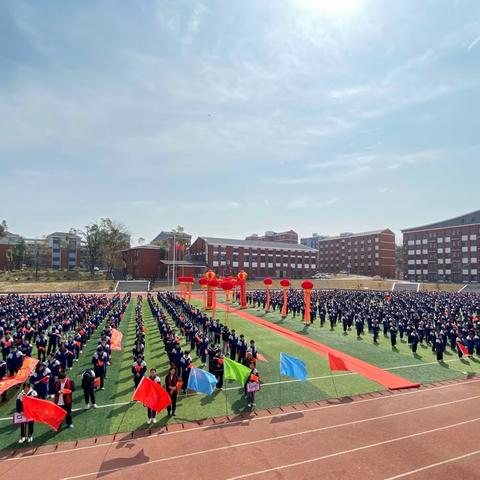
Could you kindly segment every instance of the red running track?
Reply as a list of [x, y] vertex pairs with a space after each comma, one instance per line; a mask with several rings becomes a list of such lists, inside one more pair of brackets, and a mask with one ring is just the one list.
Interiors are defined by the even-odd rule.
[[[331, 353], [342, 359], [350, 370], [358, 373], [392, 390], [411, 388], [418, 388], [421, 384], [412, 382], [352, 356], [334, 349], [314, 340], [258, 317], [241, 310], [229, 306], [229, 312], [269, 329], [274, 331], [287, 338], [326, 357]], [[226, 305], [218, 303], [217, 308], [226, 310]], [[193, 295], [197, 298], [201, 298], [200, 297]]]
[[427, 479], [448, 480], [452, 478], [477, 478], [480, 461], [480, 379], [438, 385], [411, 391], [368, 395], [349, 403], [330, 405], [324, 402], [286, 408], [283, 413], [279, 408], [275, 412], [259, 411], [247, 417], [225, 418], [199, 425], [189, 424], [136, 432], [146, 436], [132, 439], [131, 434], [118, 438], [108, 437], [61, 445], [56, 449], [52, 446], [41, 447], [35, 452], [24, 450], [15, 454], [5, 453], [0, 464], [0, 478], [36, 480], [40, 477], [48, 480], [107, 479], [138, 479], [147, 480], [159, 478], [225, 480], [255, 479], [262, 480], [286, 479], [367, 480]]

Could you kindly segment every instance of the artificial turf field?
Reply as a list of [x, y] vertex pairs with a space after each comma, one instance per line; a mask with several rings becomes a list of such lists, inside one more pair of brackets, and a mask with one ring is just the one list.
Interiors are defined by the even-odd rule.
[[[256, 397], [257, 408], [274, 407], [291, 403], [300, 403], [338, 396], [347, 396], [380, 390], [384, 387], [359, 375], [345, 372], [335, 374], [333, 381], [325, 358], [300, 345], [273, 332], [231, 313], [228, 322], [229, 326], [244, 334], [247, 340], [255, 339], [259, 351], [269, 362], [258, 362], [257, 366], [262, 380], [262, 388]], [[83, 394], [80, 387], [80, 374], [88, 367], [97, 344], [99, 333], [95, 333], [69, 375], [79, 387], [74, 395], [74, 411], [73, 419], [75, 428], [71, 430], [63, 428], [57, 433], [40, 424], [35, 425], [33, 445], [60, 442], [146, 428], [146, 411], [143, 406], [132, 402], [133, 382], [130, 369], [133, 361], [131, 352], [135, 339], [135, 321], [134, 312], [136, 299], [133, 295], [119, 328], [123, 333], [123, 352], [112, 352], [112, 364], [109, 368], [104, 391], [97, 393], [97, 404], [102, 408], [84, 410]], [[365, 335], [362, 340], [357, 340], [354, 330], [345, 336], [340, 325], [332, 332], [328, 322], [321, 329], [318, 324], [305, 328], [301, 319], [289, 317], [282, 320], [278, 311], [267, 315], [255, 308], [246, 311], [344, 352], [416, 382], [424, 383], [464, 377], [466, 372], [480, 372], [480, 363], [476, 360], [460, 361], [456, 354], [448, 352], [445, 356], [445, 364], [439, 365], [429, 347], [419, 347], [419, 356], [414, 358], [406, 343], [398, 342], [396, 351], [392, 351], [389, 339], [380, 335], [379, 344], [374, 346], [370, 333]], [[191, 393], [185, 396], [179, 395], [177, 403], [177, 416], [171, 419], [161, 412], [158, 417], [158, 426], [168, 423], [189, 421], [247, 411], [242, 389], [234, 381], [226, 381], [225, 390], [208, 396]], [[141, 308], [147, 329], [145, 358], [148, 368], [155, 367], [163, 379], [168, 369], [168, 362], [158, 330], [145, 297]], [[0, 405], [0, 449], [16, 448], [20, 429], [12, 425], [11, 418], [18, 389], [14, 388], [9, 393], [9, 401]], [[307, 365], [310, 379], [306, 382], [299, 382], [283, 377], [279, 378], [279, 355], [281, 351], [294, 355], [304, 360]], [[218, 317], [223, 323], [225, 315], [224, 310], [218, 310]], [[200, 365], [200, 360], [192, 353], [195, 367]], [[193, 300], [194, 304], [200, 305], [201, 301]]]

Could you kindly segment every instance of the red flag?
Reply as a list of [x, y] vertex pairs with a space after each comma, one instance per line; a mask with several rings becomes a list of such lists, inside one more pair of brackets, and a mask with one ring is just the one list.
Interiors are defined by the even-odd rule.
[[469, 355], [467, 347], [462, 344], [462, 343], [458, 341], [456, 342], [458, 347], [462, 353], [463, 355], [467, 356]]
[[49, 425], [53, 430], [58, 431], [59, 427], [63, 421], [66, 415], [66, 411], [54, 403], [44, 400], [32, 397], [24, 396], [22, 401], [23, 405], [24, 414], [27, 420], [31, 420]]
[[122, 350], [122, 343], [123, 333], [118, 330], [113, 328], [112, 330], [111, 343], [111, 350], [115, 350], [120, 351]]
[[346, 364], [344, 360], [330, 353], [328, 353], [329, 364], [331, 372], [332, 371], [350, 371], [350, 369]]
[[177, 251], [183, 251], [185, 250], [185, 246], [181, 244], [177, 244], [176, 247]]
[[158, 383], [146, 377], [143, 377], [133, 396], [133, 400], [140, 402], [145, 406], [157, 412], [160, 412], [164, 408], [171, 404], [171, 398], [165, 389]]

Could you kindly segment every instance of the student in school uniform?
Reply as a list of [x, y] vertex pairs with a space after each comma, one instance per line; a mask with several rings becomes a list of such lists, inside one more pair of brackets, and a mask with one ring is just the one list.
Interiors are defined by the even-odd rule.
[[37, 350], [37, 357], [39, 361], [44, 362], [46, 361], [46, 356], [47, 340], [43, 331], [36, 337], [35, 343]]
[[96, 402], [95, 394], [96, 384], [96, 379], [94, 370], [90, 369], [84, 371], [82, 375], [82, 380], [81, 384], [84, 395], [85, 404], [87, 409], [92, 408], [98, 408]]
[[137, 389], [139, 385], [147, 370], [147, 366], [141, 355], [139, 355], [136, 360], [132, 366], [131, 370], [133, 377], [134, 384], [134, 388]]
[[237, 362], [242, 363], [246, 356], [247, 348], [247, 343], [243, 334], [241, 334], [238, 341], [237, 346], [237, 356], [238, 354]]
[[[156, 415], [157, 413], [156, 411], [149, 408], [147, 408], [147, 424], [156, 423], [157, 423]], [[159, 384], [161, 384], [161, 380], [159, 376], [157, 374], [157, 370], [153, 367], [150, 371], [149, 376], [148, 378], [153, 381]]]
[[44, 400], [48, 399], [50, 378], [51, 373], [49, 369], [42, 363], [44, 362], [39, 362], [35, 368], [35, 372], [31, 375], [30, 379], [30, 383], [36, 392], [39, 398]]
[[100, 379], [100, 390], [104, 390], [104, 382], [106, 374], [107, 363], [107, 359], [108, 355], [104, 352], [102, 347], [98, 346], [96, 351], [92, 358], [92, 363], [94, 367], [94, 372], [96, 377]]
[[166, 389], [171, 399], [172, 403], [167, 407], [167, 411], [169, 416], [176, 416], [176, 404], [178, 391], [177, 388], [178, 378], [176, 372], [176, 366], [172, 365], [166, 378], [165, 379], [165, 383]]
[[[16, 402], [16, 413], [23, 413], [23, 398], [27, 396], [32, 398], [37, 397], [37, 393], [32, 387], [29, 382], [24, 382], [22, 390], [17, 397]], [[33, 440], [34, 422], [32, 421], [21, 424], [21, 435], [20, 439], [18, 443], [22, 444], [26, 441], [30, 444]]]
[[15, 376], [20, 369], [23, 363], [23, 359], [24, 357], [22, 353], [18, 349], [16, 345], [14, 344], [11, 351], [7, 357], [6, 361], [7, 365], [7, 369], [10, 376]]
[[190, 356], [190, 353], [187, 349], [184, 353], [180, 361], [180, 366], [182, 382], [182, 393], [185, 394], [187, 389], [188, 382], [191, 369], [193, 367], [192, 360]]
[[59, 377], [54, 386], [54, 396], [55, 394], [54, 402], [63, 409], [67, 413], [66, 418], [66, 422], [67, 428], [73, 428], [72, 415], [71, 416], [72, 406], [72, 394], [75, 389], [74, 383], [71, 379], [67, 377], [65, 372], [62, 371], [59, 375]]

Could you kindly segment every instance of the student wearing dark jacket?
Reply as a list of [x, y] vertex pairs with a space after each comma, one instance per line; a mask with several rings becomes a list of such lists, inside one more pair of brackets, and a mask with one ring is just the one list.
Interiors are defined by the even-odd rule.
[[7, 369], [10, 376], [16, 375], [23, 363], [23, 359], [24, 357], [22, 353], [18, 350], [16, 345], [13, 345], [11, 351], [7, 357], [6, 361], [7, 365]]
[[178, 394], [177, 388], [178, 378], [176, 374], [176, 368], [173, 364], [170, 368], [169, 373], [165, 379], [165, 383], [166, 389], [171, 399], [172, 403], [167, 407], [167, 411], [169, 416], [176, 416], [176, 408], [177, 392]]
[[140, 354], [137, 358], [137, 359], [133, 365], [132, 364], [131, 371], [133, 375], [134, 387], [136, 389], [137, 389], [139, 385], [147, 370], [147, 366], [143, 359], [141, 355]]
[[95, 393], [96, 384], [95, 383], [95, 372], [91, 369], [87, 369], [89, 370], [84, 371], [82, 375], [82, 380], [81, 384], [84, 395], [85, 404], [87, 409], [91, 407], [97, 408]]
[[[23, 386], [22, 390], [17, 397], [16, 402], [16, 413], [23, 413], [23, 399], [25, 396], [32, 397], [37, 397], [36, 391], [31, 387], [30, 383], [26, 382]], [[18, 443], [22, 444], [26, 441], [30, 443], [33, 441], [34, 421], [23, 423], [21, 425], [21, 437]]]

